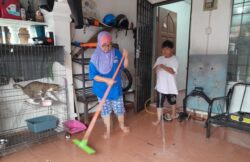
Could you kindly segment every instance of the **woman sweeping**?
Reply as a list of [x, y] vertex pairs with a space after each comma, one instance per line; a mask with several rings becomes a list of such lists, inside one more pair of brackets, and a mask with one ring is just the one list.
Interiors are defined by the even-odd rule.
[[120, 71], [114, 81], [111, 79], [116, 70], [117, 67], [123, 55], [125, 57], [124, 62], [120, 70], [128, 66], [128, 52], [124, 49], [122, 54], [119, 51], [119, 50], [112, 47], [112, 37], [110, 33], [103, 31], [98, 34], [98, 40], [97, 47], [94, 52], [91, 58], [89, 68], [89, 77], [93, 82], [93, 93], [97, 96], [99, 101], [101, 100], [108, 86], [109, 85], [113, 85], [107, 98], [102, 110], [101, 115], [104, 121], [106, 128], [106, 132], [104, 135], [105, 140], [110, 137], [111, 125], [110, 120], [111, 120], [110, 116], [113, 110], [117, 117], [118, 117], [119, 125], [122, 131], [126, 133], [129, 132], [129, 128], [125, 126], [124, 121], [124, 111], [125, 113], [123, 99], [121, 78]]

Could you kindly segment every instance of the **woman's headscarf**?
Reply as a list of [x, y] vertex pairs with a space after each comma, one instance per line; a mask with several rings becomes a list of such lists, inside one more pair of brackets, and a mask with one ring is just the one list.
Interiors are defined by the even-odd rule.
[[91, 62], [95, 65], [96, 68], [100, 73], [105, 74], [109, 73], [111, 71], [115, 54], [115, 52], [113, 48], [109, 51], [106, 54], [101, 48], [104, 43], [112, 42], [112, 38], [111, 34], [105, 31], [103, 31], [98, 34], [97, 46], [91, 58]]

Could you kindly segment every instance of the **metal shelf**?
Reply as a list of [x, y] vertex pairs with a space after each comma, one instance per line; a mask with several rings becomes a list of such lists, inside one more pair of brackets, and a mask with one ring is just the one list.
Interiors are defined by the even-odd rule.
[[20, 20], [10, 19], [0, 18], [0, 25], [3, 26], [7, 26], [22, 27], [29, 27], [35, 25], [41, 25], [48, 26], [47, 23], [43, 22], [38, 22], [30, 21]]
[[87, 73], [85, 74], [77, 74], [73, 74], [73, 77], [81, 81], [83, 81], [83, 75], [84, 75], [84, 80], [87, 81], [91, 81], [88, 76], [90, 74]]
[[82, 59], [80, 58], [81, 59], [75, 58], [71, 59], [74, 61], [72, 62], [75, 62], [79, 64], [88, 65], [90, 61], [90, 58], [84, 58], [83, 62], [84, 61], [82, 64]]
[[80, 88], [76, 89], [76, 93], [78, 101], [82, 102], [86, 102], [95, 101], [97, 100], [96, 96], [92, 93], [92, 87], [87, 87], [83, 88]]

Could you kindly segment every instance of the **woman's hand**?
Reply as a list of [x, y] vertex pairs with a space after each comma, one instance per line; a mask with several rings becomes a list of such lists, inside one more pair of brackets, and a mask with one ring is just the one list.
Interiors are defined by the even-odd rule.
[[123, 55], [122, 53], [123, 57], [125, 57], [124, 63], [124, 67], [127, 68], [128, 66], [128, 61], [129, 63], [128, 58], [128, 51], [125, 49], [123, 49]]
[[98, 81], [99, 82], [103, 82], [107, 84], [109, 86], [110, 85], [114, 85], [112, 84], [116, 83], [116, 81], [111, 79], [112, 78], [108, 78], [99, 76], [95, 76], [94, 80]]
[[123, 49], [123, 54], [122, 55], [126, 58], [124, 59], [128, 58], [128, 51], [125, 49]]
[[105, 78], [105, 82], [108, 86], [112, 86], [115, 82], [116, 84], [116, 81], [109, 78]]

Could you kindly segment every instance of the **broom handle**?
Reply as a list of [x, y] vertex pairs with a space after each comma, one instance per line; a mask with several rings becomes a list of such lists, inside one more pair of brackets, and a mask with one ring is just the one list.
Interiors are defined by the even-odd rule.
[[[88, 140], [89, 136], [91, 133], [93, 129], [97, 119], [102, 109], [108, 95], [112, 87], [112, 85], [109, 85], [105, 92], [105, 93], [101, 101], [98, 105], [97, 107], [97, 111], [95, 113], [93, 117], [85, 134], [82, 140]], [[116, 77], [122, 64], [122, 63], [125, 58], [124, 56], [123, 56], [114, 74], [112, 78], [112, 80], [115, 80]]]

